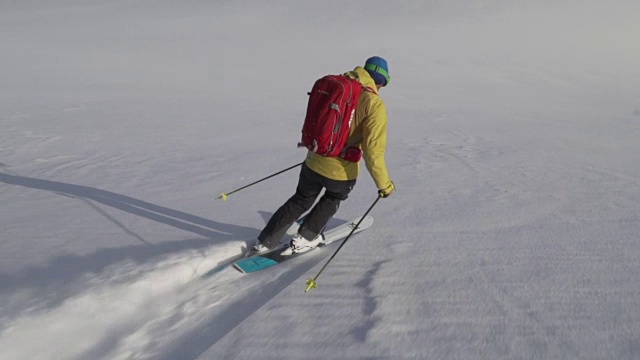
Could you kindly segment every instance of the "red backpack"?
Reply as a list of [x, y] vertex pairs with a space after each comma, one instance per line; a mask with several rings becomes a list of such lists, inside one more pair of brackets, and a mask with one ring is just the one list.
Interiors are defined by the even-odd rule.
[[319, 155], [327, 157], [338, 157], [345, 158], [345, 152], [351, 124], [354, 118], [357, 106], [363, 87], [359, 81], [343, 75], [327, 75], [316, 81], [309, 95], [309, 100], [305, 119], [302, 131], [302, 139], [298, 146], [303, 146]]

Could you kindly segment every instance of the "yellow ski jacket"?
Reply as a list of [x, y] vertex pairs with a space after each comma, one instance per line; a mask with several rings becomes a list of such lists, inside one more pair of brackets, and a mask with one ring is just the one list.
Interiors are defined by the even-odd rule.
[[[384, 103], [378, 94], [374, 81], [365, 69], [361, 67], [357, 67], [352, 71], [345, 74], [351, 77], [359, 79], [362, 85], [369, 90], [362, 92], [351, 127], [347, 145], [357, 146], [361, 148], [366, 167], [375, 183], [378, 189], [388, 189], [392, 184], [389, 177], [384, 156], [386, 147], [387, 133], [387, 115]], [[330, 158], [321, 156], [309, 151], [306, 158], [305, 163], [309, 168], [317, 173], [334, 180], [353, 180], [357, 178], [359, 173], [359, 163], [350, 162], [339, 158]]]

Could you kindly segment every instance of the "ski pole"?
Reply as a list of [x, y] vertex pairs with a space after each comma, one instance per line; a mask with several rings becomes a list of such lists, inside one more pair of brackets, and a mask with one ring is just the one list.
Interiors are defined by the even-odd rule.
[[360, 220], [343, 241], [333, 254], [321, 269], [313, 279], [308, 279], [306, 283], [307, 287], [305, 293], [312, 289], [318, 287], [316, 281], [320, 275], [325, 269], [341, 249], [344, 246], [351, 236], [360, 225], [365, 218], [377, 203], [382, 197], [380, 194], [373, 203], [361, 218]]
[[222, 199], [226, 201], [228, 196], [234, 193], [254, 185], [268, 179], [283, 173], [299, 166], [303, 164], [303, 162], [297, 164], [285, 169], [273, 174], [249, 184], [242, 187], [234, 190], [227, 193], [222, 193], [221, 196], [217, 197], [216, 200], [218, 200]]

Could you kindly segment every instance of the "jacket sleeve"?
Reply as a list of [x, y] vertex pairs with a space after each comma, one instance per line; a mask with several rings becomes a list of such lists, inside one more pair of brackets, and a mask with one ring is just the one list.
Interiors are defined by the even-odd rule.
[[387, 189], [391, 184], [384, 156], [386, 151], [387, 131], [387, 115], [384, 103], [377, 97], [370, 105], [369, 114], [364, 121], [362, 145], [363, 155], [367, 169], [372, 177], [378, 189]]

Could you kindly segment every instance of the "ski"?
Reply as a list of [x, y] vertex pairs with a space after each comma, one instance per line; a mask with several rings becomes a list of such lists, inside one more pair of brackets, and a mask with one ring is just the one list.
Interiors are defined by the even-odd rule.
[[[262, 254], [239, 260], [233, 263], [233, 266], [242, 273], [249, 273], [254, 272], [268, 268], [290, 259], [312, 252], [315, 248], [303, 253], [284, 256], [280, 253], [285, 249], [281, 246], [268, 252]], [[317, 247], [322, 247], [346, 238], [357, 225], [361, 218], [357, 218], [349, 222], [340, 225], [324, 232], [324, 242]], [[370, 216], [366, 216], [354, 233], [358, 233], [372, 226], [374, 219]]]

